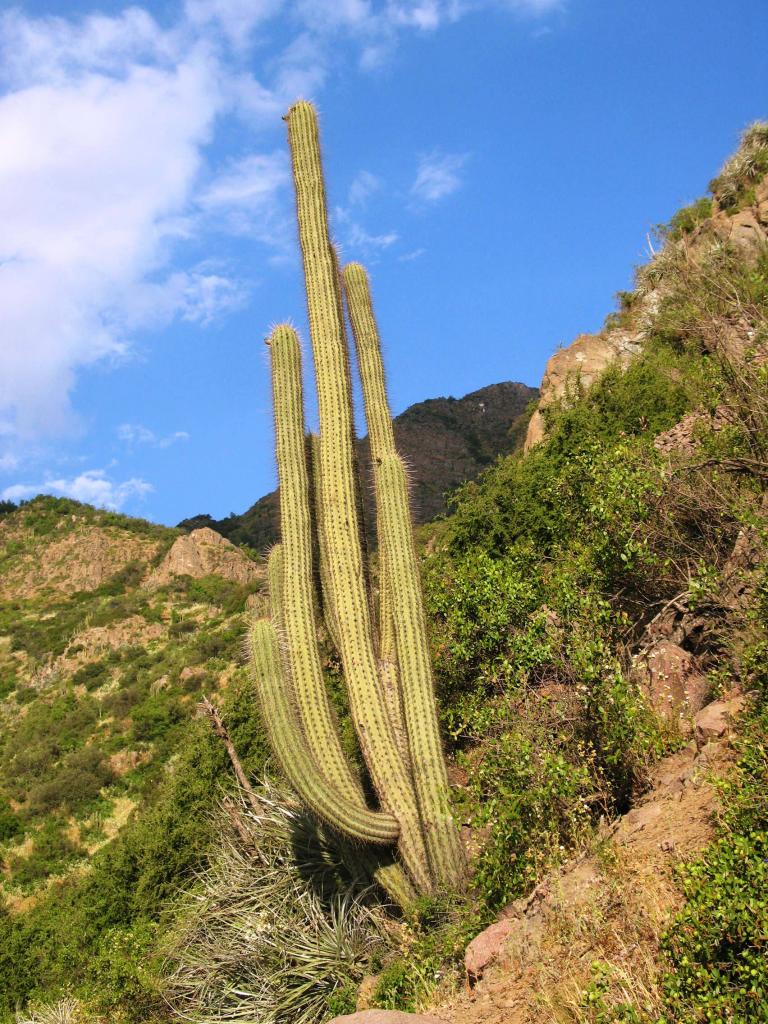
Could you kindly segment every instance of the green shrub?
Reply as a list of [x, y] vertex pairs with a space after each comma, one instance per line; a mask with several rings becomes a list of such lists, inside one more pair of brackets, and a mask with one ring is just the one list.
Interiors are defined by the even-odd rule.
[[8, 801], [0, 797], [0, 844], [16, 838], [22, 834], [24, 830], [23, 824], [20, 818], [12, 809]]
[[29, 807], [35, 814], [46, 814], [57, 810], [76, 815], [98, 799], [101, 789], [113, 780], [114, 775], [100, 750], [90, 745], [68, 755], [51, 773], [52, 777], [33, 788], [29, 794]]
[[711, 198], [703, 196], [688, 206], [682, 208], [675, 213], [665, 231], [666, 236], [673, 241], [679, 240], [684, 235], [692, 233], [700, 224], [712, 215], [713, 205]]
[[84, 854], [82, 850], [64, 831], [60, 822], [56, 820], [48, 820], [40, 831], [35, 834], [32, 850], [27, 856], [14, 855], [9, 859], [12, 881], [23, 888], [28, 888], [53, 874], [59, 873]]

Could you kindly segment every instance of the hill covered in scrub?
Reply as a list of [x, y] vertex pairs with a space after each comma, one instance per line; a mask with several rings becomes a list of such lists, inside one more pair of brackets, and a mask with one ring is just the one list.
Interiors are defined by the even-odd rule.
[[[473, 479], [500, 455], [515, 450], [523, 442], [528, 417], [525, 412], [538, 395], [537, 389], [509, 381], [487, 386], [460, 398], [434, 398], [412, 405], [393, 420], [398, 449], [408, 464], [414, 522], [425, 523], [446, 512], [446, 495], [465, 481]], [[279, 515], [278, 492], [274, 491], [260, 498], [244, 513], [216, 521], [207, 515], [196, 515], [178, 524], [183, 530], [209, 526], [237, 544], [245, 544], [258, 551], [264, 551], [279, 538]], [[357, 441], [366, 526], [370, 533], [375, 528], [368, 438]]]
[[[78, 1022], [263, 1021], [310, 1024], [362, 1006], [431, 1011], [449, 1024], [487, 1021], [670, 1024], [768, 1021], [766, 862], [768, 858], [768, 506], [768, 126], [756, 125], [712, 185], [712, 194], [677, 214], [662, 232], [663, 245], [598, 333], [552, 357], [526, 451], [503, 456], [455, 493], [448, 518], [422, 528], [422, 570], [455, 811], [472, 865], [471, 891], [421, 900], [401, 918], [388, 912], [376, 892], [358, 892], [334, 845], [287, 793], [269, 756], [240, 650], [246, 617], [262, 603], [262, 565], [202, 533], [182, 533], [45, 497], [0, 517], [2, 732], [0, 744], [0, 1021], [26, 1006], [28, 1019]], [[211, 694], [253, 789], [237, 788], [225, 744], [193, 710], [202, 694]], [[349, 756], [356, 755], [335, 652], [326, 642], [324, 667]], [[488, 954], [464, 960], [469, 942]]]

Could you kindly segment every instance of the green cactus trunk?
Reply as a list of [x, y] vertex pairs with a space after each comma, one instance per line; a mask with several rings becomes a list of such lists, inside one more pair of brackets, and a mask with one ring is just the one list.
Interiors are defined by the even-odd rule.
[[392, 646], [386, 657], [397, 663], [399, 679], [397, 712], [404, 717], [413, 776], [433, 875], [442, 881], [458, 886], [464, 872], [464, 857], [448, 802], [449, 786], [440, 737], [418, 565], [415, 551], [405, 470], [396, 449], [379, 338], [367, 274], [362, 266], [353, 263], [344, 268], [343, 277], [362, 385], [375, 481], [380, 567], [380, 606], [381, 634]]
[[419, 887], [428, 889], [431, 883], [412, 778], [403, 757], [382, 694], [374, 648], [361, 546], [354, 469], [354, 445], [347, 349], [340, 287], [335, 256], [328, 233], [327, 212], [316, 116], [309, 103], [297, 103], [287, 114], [300, 240], [303, 257], [311, 337], [315, 364], [320, 425], [318, 457], [328, 575], [350, 705], [363, 752], [382, 805], [393, 813], [402, 826], [399, 847], [406, 866]]
[[[404, 471], [395, 447], [377, 333], [365, 271], [353, 264], [344, 273], [362, 380], [374, 465], [380, 546], [379, 633], [374, 627], [361, 534], [356, 477], [349, 359], [337, 258], [329, 237], [316, 116], [309, 103], [294, 104], [287, 116], [317, 386], [320, 433], [311, 443], [312, 480], [308, 475], [299, 342], [292, 327], [277, 326], [270, 339], [283, 542], [270, 557], [269, 578], [274, 620], [257, 622], [251, 628], [251, 661], [272, 746], [287, 776], [301, 798], [320, 817], [349, 838], [382, 845], [395, 841], [409, 879], [397, 864], [380, 864], [374, 874], [394, 897], [405, 905], [415, 893], [461, 885], [464, 865], [458, 835], [450, 815], [446, 771], [440, 743], [417, 562], [412, 537]], [[382, 808], [379, 812], [366, 807], [359, 780], [345, 760], [323, 678], [314, 609], [313, 514], [318, 546], [323, 613], [342, 662], [350, 708], [362, 752]]]

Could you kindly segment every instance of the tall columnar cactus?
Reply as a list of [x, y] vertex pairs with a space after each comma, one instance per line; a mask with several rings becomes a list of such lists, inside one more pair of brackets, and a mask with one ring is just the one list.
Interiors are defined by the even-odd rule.
[[[365, 271], [353, 264], [343, 274], [361, 374], [374, 465], [380, 557], [379, 630], [375, 630], [373, 608], [367, 590], [356, 487], [350, 371], [338, 264], [329, 236], [316, 116], [310, 104], [299, 102], [287, 114], [317, 387], [320, 430], [309, 459], [305, 437], [299, 342], [292, 327], [277, 326], [270, 339], [283, 542], [270, 559], [270, 585], [274, 595], [272, 621], [255, 622], [251, 631], [252, 663], [274, 752], [298, 794], [315, 812], [343, 835], [383, 846], [394, 841], [410, 879], [420, 892], [462, 883], [464, 857], [448, 806], [448, 785], [439, 735], [417, 563], [413, 542], [404, 469], [395, 448], [377, 333]], [[342, 662], [352, 718], [382, 809], [367, 808], [360, 783], [344, 758], [324, 684], [315, 623], [309, 461], [313, 467], [315, 522], [319, 547], [325, 619]], [[409, 889], [392, 866], [379, 877], [403, 901]]]

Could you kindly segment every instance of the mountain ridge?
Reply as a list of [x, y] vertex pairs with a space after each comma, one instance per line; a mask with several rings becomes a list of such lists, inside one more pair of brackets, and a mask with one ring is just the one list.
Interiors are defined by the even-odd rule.
[[[514, 450], [522, 444], [527, 424], [527, 408], [538, 396], [538, 389], [518, 382], [504, 381], [485, 386], [459, 398], [447, 397], [430, 398], [409, 406], [394, 419], [396, 443], [409, 468], [412, 510], [416, 524], [425, 523], [447, 511], [446, 494], [476, 476], [498, 457]], [[187, 531], [205, 527], [211, 528], [233, 542], [263, 551], [276, 542], [279, 536], [279, 492], [275, 490], [259, 498], [247, 511], [217, 520], [205, 513], [183, 519], [177, 527]], [[367, 435], [357, 441], [366, 530], [372, 537], [375, 532], [375, 519]]]

